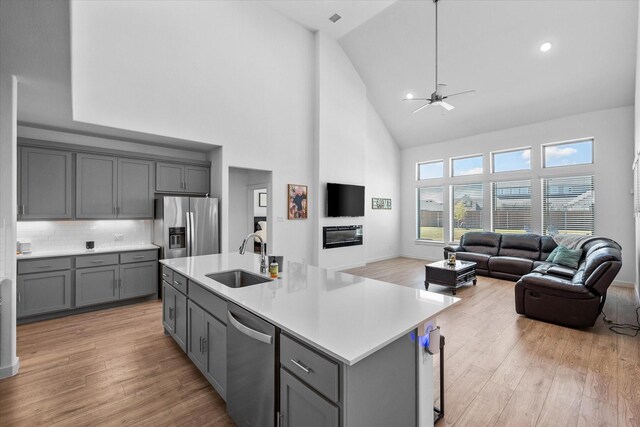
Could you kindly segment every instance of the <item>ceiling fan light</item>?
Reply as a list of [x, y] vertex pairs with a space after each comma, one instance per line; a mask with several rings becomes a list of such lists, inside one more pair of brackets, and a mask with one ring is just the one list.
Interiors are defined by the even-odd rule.
[[411, 93], [407, 93], [405, 97], [406, 99], [410, 100], [414, 98], [414, 95]]
[[539, 51], [545, 52], [549, 51], [551, 49], [552, 45], [550, 42], [545, 42], [541, 44], [539, 48], [541, 50]]

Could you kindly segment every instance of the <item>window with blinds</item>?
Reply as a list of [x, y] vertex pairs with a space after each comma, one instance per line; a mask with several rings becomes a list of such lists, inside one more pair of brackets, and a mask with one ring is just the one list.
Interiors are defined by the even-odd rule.
[[483, 231], [483, 183], [475, 183], [473, 184], [455, 185], [451, 186], [451, 195], [452, 199], [451, 208], [451, 223], [452, 227], [451, 238], [457, 242], [464, 233], [472, 231]]
[[423, 187], [418, 189], [418, 228], [417, 233], [418, 239], [423, 240], [444, 242], [443, 215], [443, 186], [435, 186], [433, 187]]
[[594, 176], [580, 176], [578, 177], [569, 177], [547, 178], [542, 179], [543, 231], [544, 235], [567, 234], [593, 235], [595, 226], [594, 215]]
[[531, 180], [520, 180], [516, 181], [492, 182], [492, 231], [502, 233], [526, 233], [531, 232], [532, 228], [531, 203]]

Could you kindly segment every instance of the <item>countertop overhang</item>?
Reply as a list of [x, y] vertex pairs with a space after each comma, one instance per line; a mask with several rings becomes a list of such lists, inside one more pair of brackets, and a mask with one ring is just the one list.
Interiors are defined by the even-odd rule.
[[161, 260], [162, 264], [183, 275], [207, 289], [263, 318], [290, 334], [348, 365], [352, 365], [372, 354], [404, 335], [409, 339], [408, 333], [456, 303], [459, 299], [454, 297], [333, 271], [309, 265], [286, 261], [279, 278], [272, 281], [243, 288], [230, 288], [207, 277], [207, 274], [236, 269], [241, 269], [259, 274], [260, 256], [255, 254], [224, 253], [220, 254]]

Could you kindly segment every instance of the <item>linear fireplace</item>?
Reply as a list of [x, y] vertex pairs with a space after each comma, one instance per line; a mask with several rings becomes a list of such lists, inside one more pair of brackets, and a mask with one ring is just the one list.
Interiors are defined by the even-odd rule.
[[335, 226], [323, 227], [323, 249], [327, 249], [350, 246], [363, 245], [363, 225], [350, 225], [348, 226]]

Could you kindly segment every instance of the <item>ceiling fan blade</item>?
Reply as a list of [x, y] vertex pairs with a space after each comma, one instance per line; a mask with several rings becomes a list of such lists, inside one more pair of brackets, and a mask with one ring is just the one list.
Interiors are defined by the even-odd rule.
[[450, 111], [455, 108], [454, 106], [446, 102], [442, 101], [441, 103], [440, 101], [440, 106], [441, 106], [448, 111]]
[[413, 111], [414, 114], [431, 105], [433, 104], [430, 103], [428, 103], [424, 105]]
[[454, 96], [470, 93], [475, 93], [475, 90], [466, 90], [468, 91], [464, 91], [448, 95], [442, 98], [445, 99]]
[[401, 101], [430, 101], [430, 98], [405, 98]]

